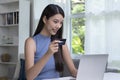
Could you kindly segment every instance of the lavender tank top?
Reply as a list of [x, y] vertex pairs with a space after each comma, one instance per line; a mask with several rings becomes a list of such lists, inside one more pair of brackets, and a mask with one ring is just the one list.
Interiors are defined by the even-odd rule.
[[[36, 44], [36, 51], [34, 59], [34, 63], [35, 63], [39, 60], [44, 56], [48, 49], [48, 47], [51, 41], [51, 38], [40, 34], [38, 34], [32, 38], [34, 39], [34, 40]], [[50, 58], [42, 70], [39, 74], [34, 80], [51, 79], [49, 78], [58, 78], [59, 76], [59, 71], [58, 73], [55, 69], [55, 65], [54, 56], [51, 56]]]

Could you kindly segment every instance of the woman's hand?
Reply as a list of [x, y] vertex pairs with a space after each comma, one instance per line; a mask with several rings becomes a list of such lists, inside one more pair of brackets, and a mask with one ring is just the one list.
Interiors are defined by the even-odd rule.
[[59, 44], [59, 40], [55, 40], [50, 43], [50, 44], [47, 52], [51, 54], [55, 54], [53, 53], [58, 52], [59, 46], [58, 42]]

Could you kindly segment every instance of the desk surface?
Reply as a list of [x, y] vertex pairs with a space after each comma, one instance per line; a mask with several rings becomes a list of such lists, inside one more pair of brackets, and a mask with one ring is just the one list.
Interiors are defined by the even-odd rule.
[[[104, 75], [104, 79], [102, 80], [120, 80], [120, 73], [105, 73]], [[73, 77], [60, 77], [62, 78], [49, 79], [44, 79], [47, 80], [69, 80]]]
[[104, 75], [104, 79], [102, 80], [120, 80], [120, 73], [105, 73]]

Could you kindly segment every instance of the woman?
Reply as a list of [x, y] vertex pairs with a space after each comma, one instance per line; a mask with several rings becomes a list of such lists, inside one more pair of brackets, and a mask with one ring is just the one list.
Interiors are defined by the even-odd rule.
[[25, 46], [25, 64], [26, 74], [27, 80], [37, 80], [55, 78], [59, 77], [59, 72], [62, 72], [64, 70], [63, 67], [63, 66], [64, 61], [67, 65], [72, 75], [73, 76], [75, 77], [77, 73], [77, 71], [70, 56], [69, 50], [68, 49], [67, 44], [61, 46], [60, 44], [59, 46], [59, 39], [62, 39], [63, 23], [64, 17], [64, 13], [62, 9], [62, 8], [57, 5], [53, 4], [49, 4], [43, 11], [43, 12], [40, 19], [39, 23], [35, 32], [33, 36], [34, 37], [28, 37], [30, 38], [26, 39]]

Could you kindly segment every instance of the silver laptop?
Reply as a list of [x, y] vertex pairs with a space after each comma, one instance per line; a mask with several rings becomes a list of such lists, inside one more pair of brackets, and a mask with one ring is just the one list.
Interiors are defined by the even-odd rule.
[[78, 69], [78, 72], [76, 80], [103, 80], [105, 70], [108, 59], [108, 54], [86, 54], [88, 55], [83, 55], [80, 57], [80, 61]]
[[57, 79], [59, 78], [55, 79], [48, 79], [51, 80], [103, 80], [104, 76], [104, 74], [106, 66], [108, 59], [108, 54], [85, 54], [87, 55], [82, 55], [80, 58], [80, 63], [79, 64], [78, 71], [76, 79], [71, 77], [65, 77], [61, 78]]

